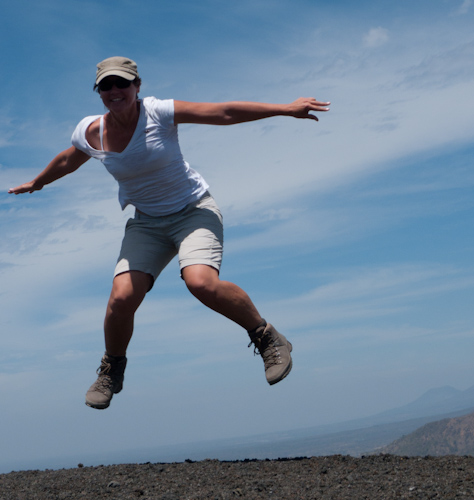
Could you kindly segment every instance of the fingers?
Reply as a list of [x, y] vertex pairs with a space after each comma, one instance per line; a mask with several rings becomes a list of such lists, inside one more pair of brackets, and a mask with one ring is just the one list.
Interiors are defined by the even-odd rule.
[[314, 98], [299, 98], [293, 103], [294, 111], [294, 116], [300, 118], [305, 118], [312, 119], [316, 121], [319, 121], [317, 117], [310, 112], [326, 112], [330, 110], [329, 107], [331, 103], [328, 101], [319, 101]]
[[27, 183], [14, 188], [9, 188], [8, 193], [17, 195], [20, 194], [28, 192], [31, 193], [37, 190], [32, 187], [31, 183]]
[[310, 106], [311, 104], [311, 109], [318, 111], [329, 111], [330, 102], [326, 102], [318, 101], [314, 98], [310, 98], [309, 100]]

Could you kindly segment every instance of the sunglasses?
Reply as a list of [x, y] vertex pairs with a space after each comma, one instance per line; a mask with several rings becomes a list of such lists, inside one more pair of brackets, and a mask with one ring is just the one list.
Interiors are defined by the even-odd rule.
[[123, 89], [127, 88], [131, 85], [132, 81], [127, 80], [123, 78], [117, 77], [119, 78], [111, 79], [107, 79], [107, 78], [101, 81], [98, 85], [99, 90], [102, 91], [107, 91], [111, 90], [113, 86], [115, 86], [119, 89]]

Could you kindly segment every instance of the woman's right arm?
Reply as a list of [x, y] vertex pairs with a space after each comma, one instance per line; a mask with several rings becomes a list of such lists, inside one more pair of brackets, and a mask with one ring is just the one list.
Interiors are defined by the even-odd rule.
[[73, 146], [59, 153], [37, 177], [31, 181], [14, 188], [10, 188], [8, 192], [13, 194], [30, 193], [42, 189], [44, 185], [51, 183], [60, 178], [76, 170], [88, 160], [89, 160], [90, 156]]

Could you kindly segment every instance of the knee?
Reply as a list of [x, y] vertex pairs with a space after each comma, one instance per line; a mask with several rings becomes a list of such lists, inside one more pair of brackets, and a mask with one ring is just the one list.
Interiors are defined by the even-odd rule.
[[210, 279], [209, 277], [197, 274], [193, 274], [193, 275], [184, 280], [188, 289], [193, 295], [199, 299], [202, 299], [211, 296], [215, 294], [217, 289], [217, 284], [215, 279]]
[[108, 307], [109, 310], [112, 314], [117, 315], [128, 316], [126, 315], [134, 314], [138, 306], [135, 306], [133, 301], [131, 297], [124, 294], [120, 294], [112, 294], [109, 300]]
[[151, 288], [152, 282], [151, 276], [140, 272], [129, 272], [117, 276], [114, 280], [113, 285], [108, 304], [108, 312], [112, 314], [126, 317], [134, 314], [146, 295], [147, 291]]
[[126, 317], [134, 314], [138, 308], [142, 300], [140, 296], [139, 298], [133, 291], [121, 288], [114, 288], [111, 294], [109, 299], [108, 306], [109, 312], [115, 315]]

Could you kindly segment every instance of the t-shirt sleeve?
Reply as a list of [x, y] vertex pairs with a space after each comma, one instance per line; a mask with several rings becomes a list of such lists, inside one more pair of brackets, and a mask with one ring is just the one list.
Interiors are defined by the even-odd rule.
[[88, 143], [85, 137], [86, 130], [91, 123], [101, 115], [96, 116], [90, 116], [82, 119], [76, 127], [72, 135], [71, 140], [73, 146], [82, 151], [90, 156], [97, 156], [98, 151], [91, 147]]
[[161, 100], [154, 97], [147, 97], [144, 103], [150, 115], [155, 122], [159, 123], [162, 127], [167, 128], [174, 128], [174, 100], [172, 99]]

